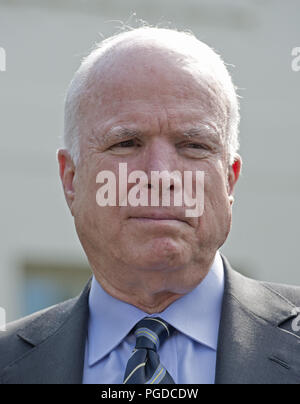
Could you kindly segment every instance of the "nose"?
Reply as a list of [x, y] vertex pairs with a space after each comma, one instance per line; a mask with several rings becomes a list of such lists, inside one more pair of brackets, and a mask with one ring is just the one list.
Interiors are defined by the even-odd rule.
[[146, 173], [149, 174], [153, 171], [160, 171], [158, 172], [167, 171], [172, 171], [176, 169], [176, 160], [174, 146], [166, 139], [162, 139], [156, 138], [151, 141], [147, 146], [143, 157], [144, 161], [143, 163], [144, 167]]
[[[148, 177], [148, 188], [152, 188], [151, 179], [151, 173], [154, 172], [164, 173], [163, 178], [168, 177], [168, 175], [177, 170], [176, 165], [178, 165], [178, 161], [176, 162], [176, 156], [175, 152], [174, 147], [169, 140], [156, 138], [151, 141], [148, 146], [145, 150], [143, 165], [144, 165], [144, 170]], [[173, 190], [174, 188], [173, 184], [171, 184], [169, 189]]]

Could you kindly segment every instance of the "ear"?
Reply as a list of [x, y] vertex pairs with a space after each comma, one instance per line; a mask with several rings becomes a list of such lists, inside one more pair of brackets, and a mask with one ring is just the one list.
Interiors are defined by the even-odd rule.
[[70, 155], [68, 151], [64, 149], [59, 149], [57, 152], [57, 157], [59, 165], [59, 172], [62, 183], [65, 196], [67, 203], [73, 216], [72, 207], [75, 197], [74, 185], [75, 167], [73, 160]]
[[234, 200], [233, 194], [234, 192], [234, 188], [239, 178], [241, 171], [242, 165], [242, 161], [241, 156], [237, 154], [233, 163], [230, 167], [229, 165], [228, 174], [228, 194], [231, 205], [232, 204]]

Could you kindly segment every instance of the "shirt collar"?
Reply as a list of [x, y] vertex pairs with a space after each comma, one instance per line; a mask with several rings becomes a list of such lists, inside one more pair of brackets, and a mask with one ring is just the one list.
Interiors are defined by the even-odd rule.
[[[194, 290], [177, 300], [161, 313], [151, 316], [158, 316], [165, 320], [179, 331], [198, 342], [216, 351], [217, 347], [221, 311], [224, 289], [224, 271], [222, 259], [219, 252], [217, 252], [212, 266], [208, 274], [205, 278]], [[93, 276], [89, 298], [88, 352], [88, 362], [90, 367], [103, 358], [119, 345], [132, 329], [140, 320], [149, 315], [136, 307], [108, 295]]]

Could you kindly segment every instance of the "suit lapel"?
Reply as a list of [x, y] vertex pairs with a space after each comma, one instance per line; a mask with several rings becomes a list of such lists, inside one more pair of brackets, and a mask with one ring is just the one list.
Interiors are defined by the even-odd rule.
[[84, 361], [84, 353], [88, 319], [88, 298], [90, 287], [90, 281], [79, 297], [68, 302], [53, 308], [38, 317], [32, 322], [18, 332], [18, 338], [20, 338], [28, 344], [28, 350], [24, 355], [12, 364], [8, 366], [2, 377], [2, 383], [9, 384], [81, 384]]
[[281, 328], [281, 324], [286, 323], [295, 317], [295, 306], [285, 298], [279, 295], [276, 291], [261, 283], [244, 277], [231, 269], [227, 260], [223, 256], [226, 280], [222, 314], [219, 335], [216, 374], [216, 384], [300, 384], [300, 356], [299, 352], [300, 338], [296, 335]]

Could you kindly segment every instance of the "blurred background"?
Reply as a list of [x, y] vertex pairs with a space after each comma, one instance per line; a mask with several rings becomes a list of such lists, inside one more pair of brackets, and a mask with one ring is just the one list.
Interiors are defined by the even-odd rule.
[[300, 2], [295, 0], [45, 0], [0, 0], [0, 46], [6, 52], [6, 71], [0, 71], [0, 300], [0, 307], [5, 308], [8, 321], [74, 296], [81, 290], [91, 273], [76, 234], [71, 216], [65, 202], [59, 179], [55, 152], [60, 145], [63, 132], [63, 103], [66, 89], [83, 56], [88, 54], [96, 42], [117, 32], [122, 23], [134, 26], [137, 18], [152, 24], [191, 31], [221, 54], [229, 68], [241, 97], [241, 153], [244, 163], [243, 174], [237, 187], [232, 233], [222, 251], [238, 271], [258, 279], [300, 285], [300, 230], [300, 168], [299, 164], [300, 142], [300, 73], [292, 69], [292, 50], [300, 45]]

